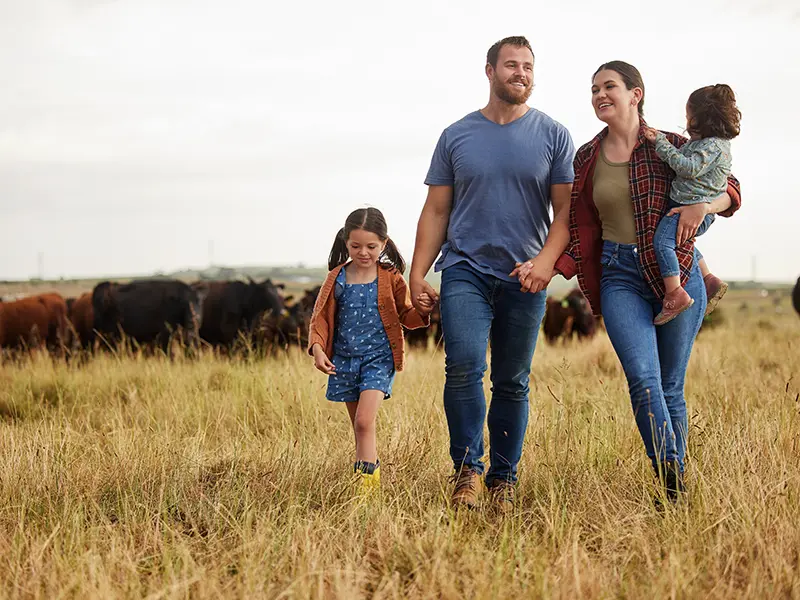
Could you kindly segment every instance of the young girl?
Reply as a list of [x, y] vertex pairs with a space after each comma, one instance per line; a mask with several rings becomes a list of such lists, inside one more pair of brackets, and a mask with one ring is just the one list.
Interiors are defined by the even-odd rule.
[[[671, 321], [695, 302], [681, 286], [679, 265], [675, 250], [680, 245], [676, 241], [681, 206], [709, 203], [726, 191], [731, 167], [730, 141], [739, 134], [740, 111], [737, 107], [734, 92], [727, 84], [717, 84], [695, 90], [690, 96], [686, 106], [687, 130], [691, 139], [678, 149], [669, 142], [664, 133], [648, 128], [644, 136], [655, 145], [655, 152], [676, 174], [671, 187], [669, 209], [673, 209], [660, 221], [653, 239], [657, 258], [666, 291], [661, 312], [655, 317], [654, 324], [661, 325]], [[712, 311], [727, 290], [728, 284], [711, 274], [702, 257], [699, 264], [704, 280], [708, 300], [706, 315]], [[702, 235], [714, 221], [714, 214], [707, 213], [694, 236]]]
[[405, 269], [405, 262], [387, 233], [387, 225], [381, 212], [373, 207], [353, 211], [337, 235], [329, 257], [329, 273], [319, 293], [311, 319], [308, 351], [314, 358], [316, 368], [329, 376], [326, 396], [329, 401], [345, 402], [355, 435], [356, 447], [355, 472], [360, 474], [362, 488], [365, 492], [380, 486], [380, 473], [376, 445], [376, 416], [381, 402], [390, 397], [395, 372], [404, 369], [404, 340], [401, 325], [410, 329], [428, 326], [428, 316], [418, 313], [412, 306], [408, 288], [402, 274]]

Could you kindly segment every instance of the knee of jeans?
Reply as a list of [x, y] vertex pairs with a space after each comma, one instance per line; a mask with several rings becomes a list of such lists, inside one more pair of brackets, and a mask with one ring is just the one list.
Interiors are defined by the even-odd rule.
[[672, 379], [663, 378], [661, 383], [664, 396], [667, 401], [678, 398], [682, 398], [684, 393], [684, 381], [682, 377], [678, 378]]
[[652, 400], [661, 394], [660, 383], [659, 379], [655, 375], [649, 374], [643, 374], [639, 376], [629, 377], [629, 389], [632, 406], [635, 412], [639, 410], [647, 410]]
[[506, 400], [524, 402], [528, 400], [529, 390], [529, 377], [527, 374], [524, 376], [515, 377], [511, 379], [498, 381], [493, 379], [492, 386], [492, 399], [499, 398]]
[[470, 357], [460, 357], [456, 359], [448, 357], [445, 362], [446, 383], [450, 387], [470, 386], [481, 381], [487, 367], [485, 357], [481, 356], [474, 356]]

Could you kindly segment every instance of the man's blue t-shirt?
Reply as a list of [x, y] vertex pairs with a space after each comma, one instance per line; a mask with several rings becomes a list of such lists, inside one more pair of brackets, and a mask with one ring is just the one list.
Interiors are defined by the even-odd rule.
[[566, 128], [540, 111], [530, 108], [523, 116], [505, 125], [494, 123], [477, 111], [469, 114], [444, 130], [437, 144], [425, 182], [426, 185], [453, 185], [453, 201], [446, 238], [434, 270], [439, 271], [459, 262], [466, 261], [479, 271], [507, 281], [516, 281], [508, 275], [517, 263], [535, 257], [544, 245], [551, 222], [549, 211], [551, 205], [550, 188], [551, 184], [572, 183], [574, 178], [573, 166], [574, 146]]

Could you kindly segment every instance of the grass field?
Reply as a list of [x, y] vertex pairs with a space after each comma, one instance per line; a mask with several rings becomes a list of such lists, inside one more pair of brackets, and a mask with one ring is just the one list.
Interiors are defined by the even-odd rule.
[[350, 468], [354, 449], [345, 410], [324, 400], [325, 379], [299, 350], [266, 359], [227, 360], [207, 355], [196, 361], [106, 355], [70, 365], [41, 356], [1, 366], [0, 380], [0, 597], [301, 598], [663, 598], [800, 598], [800, 320], [784, 299], [779, 315], [770, 301], [730, 296], [721, 303], [724, 323], [699, 335], [686, 384], [690, 418], [687, 503], [661, 514], [651, 503], [652, 477], [632, 416], [621, 370], [604, 334], [586, 345], [538, 346], [532, 373], [531, 415], [520, 472], [518, 512], [502, 521], [487, 510], [455, 516], [447, 510], [448, 441], [441, 401], [444, 376], [441, 350], [410, 354], [407, 370], [397, 378], [393, 397], [380, 411], [378, 437], [383, 479], [382, 497], [366, 503], [354, 496]]

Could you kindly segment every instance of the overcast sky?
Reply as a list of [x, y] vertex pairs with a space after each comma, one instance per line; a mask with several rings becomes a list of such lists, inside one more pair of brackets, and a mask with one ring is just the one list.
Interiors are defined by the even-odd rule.
[[668, 2], [514, 2], [406, 0], [402, 2], [267, 2], [253, 0], [0, 0], [0, 279], [27, 278], [41, 273], [46, 277], [131, 275], [209, 265], [324, 264], [334, 235], [350, 211], [368, 203], [385, 211], [391, 236], [410, 260], [416, 224], [427, 191], [423, 182], [436, 140], [447, 125], [485, 104], [489, 90], [483, 71], [487, 47], [506, 35], [527, 35], [536, 54], [535, 89], [529, 103], [567, 126], [577, 147], [602, 128], [590, 105], [590, 78], [599, 63], [618, 58], [635, 64], [645, 77], [647, 122], [661, 129], [683, 131], [685, 98], [699, 86], [725, 81], [735, 89], [743, 115], [741, 136], [733, 141], [734, 171], [742, 182], [744, 205], [733, 219], [719, 219], [699, 243], [714, 272], [729, 279], [750, 279], [754, 261], [759, 279], [794, 280], [800, 273], [800, 169], [795, 158], [800, 140], [797, 106], [800, 95], [800, 7], [795, 0], [675, 0]]

